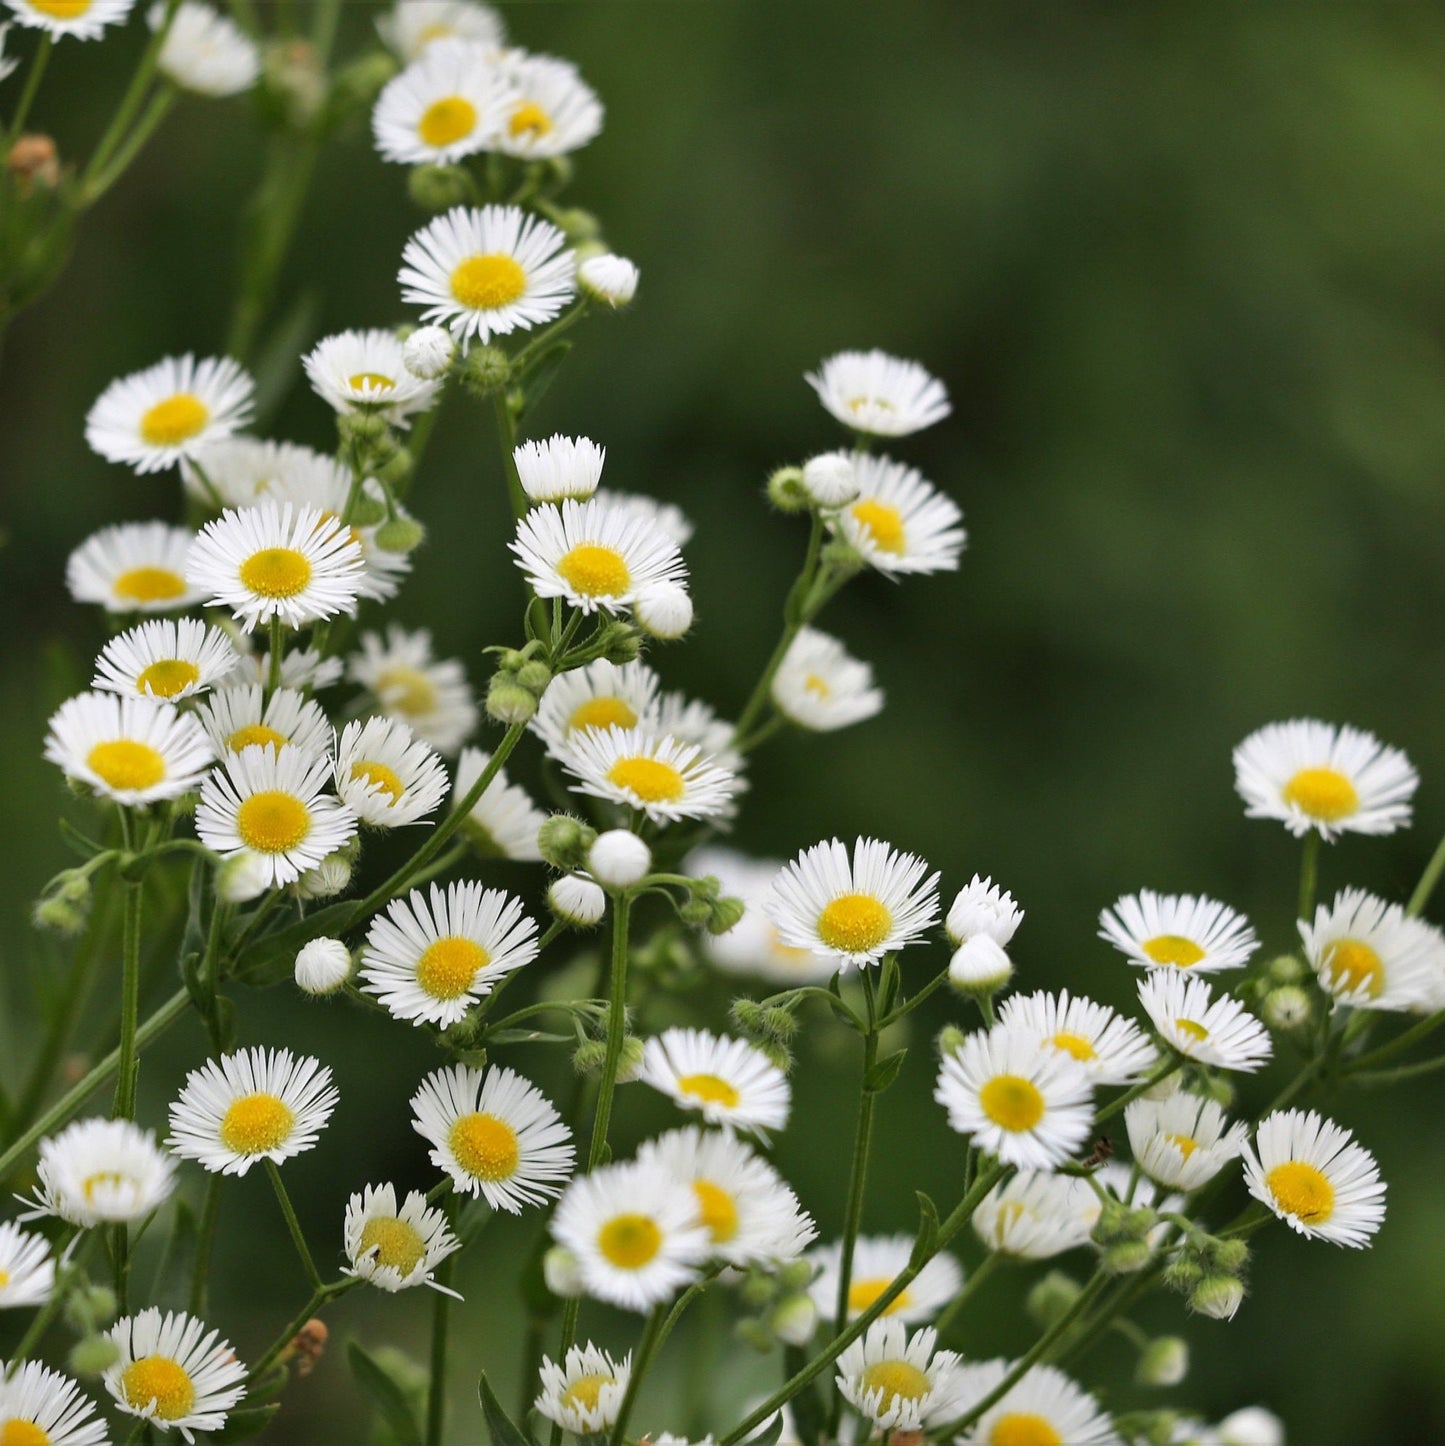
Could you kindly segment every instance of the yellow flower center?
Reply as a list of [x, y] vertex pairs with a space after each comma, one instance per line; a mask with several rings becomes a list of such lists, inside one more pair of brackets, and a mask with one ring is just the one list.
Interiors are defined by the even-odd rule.
[[1337, 993], [1352, 994], [1362, 990], [1371, 998], [1377, 998], [1383, 990], [1385, 979], [1383, 962], [1377, 951], [1363, 940], [1343, 939], [1332, 942], [1324, 952], [1323, 963], [1329, 977], [1329, 987]]
[[185, 591], [185, 583], [180, 575], [168, 569], [152, 566], [142, 566], [124, 572], [114, 580], [113, 591], [118, 598], [142, 604], [165, 601], [182, 596]]
[[1060, 1032], [1052, 1036], [1049, 1042], [1055, 1047], [1065, 1052], [1078, 1061], [1087, 1062], [1098, 1058], [1097, 1053], [1091, 1041], [1078, 1033]]
[[179, 393], [152, 406], [142, 417], [140, 428], [142, 437], [148, 444], [158, 447], [174, 447], [197, 435], [208, 423], [210, 411], [200, 399], [189, 393]]
[[602, 1374], [588, 1374], [580, 1377], [567, 1388], [562, 1397], [562, 1405], [589, 1412], [597, 1409], [601, 1390], [606, 1386], [615, 1384], [616, 1377]]
[[570, 588], [586, 597], [616, 597], [626, 592], [631, 582], [630, 570], [622, 554], [614, 548], [598, 544], [582, 543], [569, 550], [558, 562], [557, 571]]
[[476, 1112], [458, 1118], [449, 1132], [449, 1144], [458, 1163], [465, 1172], [479, 1180], [495, 1182], [510, 1178], [516, 1172], [520, 1156], [519, 1140], [516, 1131], [505, 1121], [491, 1114]]
[[867, 1366], [862, 1373], [862, 1382], [865, 1392], [882, 1391], [882, 1398], [878, 1406], [880, 1413], [888, 1410], [900, 1399], [912, 1402], [921, 1400], [931, 1392], [932, 1386], [928, 1376], [924, 1371], [906, 1360], [883, 1360]]
[[195, 1401], [195, 1389], [189, 1374], [173, 1360], [163, 1356], [153, 1355], [137, 1359], [123, 1371], [121, 1378], [121, 1388], [127, 1404], [140, 1411], [153, 1404], [155, 1415], [165, 1421], [177, 1421], [189, 1415]]
[[431, 712], [436, 708], [438, 700], [436, 687], [429, 677], [420, 670], [404, 667], [396, 667], [379, 674], [376, 684], [376, 690], [389, 706], [409, 715], [419, 715]]
[[553, 130], [553, 122], [544, 109], [533, 101], [523, 101], [513, 112], [508, 123], [508, 127], [511, 137], [518, 138], [527, 135], [534, 139], [545, 136]]
[[362, 391], [370, 390], [383, 392], [393, 390], [396, 384], [394, 379], [379, 373], [369, 372], [361, 372], [348, 377], [348, 384], [353, 390]]
[[239, 567], [239, 580], [250, 592], [265, 598], [285, 598], [294, 597], [305, 589], [311, 581], [312, 566], [304, 554], [292, 548], [277, 547], [263, 549], [251, 555]]
[[278, 750], [289, 742], [288, 738], [277, 730], [261, 723], [257, 723], [244, 726], [234, 731], [227, 739], [227, 746], [230, 751], [239, 753], [246, 747], [256, 745], [273, 747]]
[[720, 1104], [730, 1109], [736, 1108], [741, 1100], [740, 1092], [727, 1081], [713, 1074], [701, 1073], [680, 1077], [677, 1081], [677, 1087], [681, 1093], [706, 1102]]
[[437, 940], [426, 948], [416, 964], [416, 980], [425, 993], [438, 1000], [455, 1000], [468, 992], [478, 972], [485, 968], [491, 960], [488, 952], [472, 939], [461, 936], [447, 936]]
[[1334, 1208], [1335, 1191], [1328, 1179], [1314, 1166], [1302, 1161], [1288, 1161], [1271, 1169], [1266, 1176], [1266, 1183], [1280, 1209], [1308, 1224], [1323, 1224], [1331, 1218]]
[[403, 1277], [409, 1276], [425, 1256], [425, 1245], [420, 1235], [412, 1225], [394, 1217], [377, 1217], [367, 1221], [361, 1234], [359, 1256], [374, 1251], [375, 1264], [397, 1270]]
[[988, 1446], [1063, 1446], [1064, 1439], [1046, 1418], [1034, 1413], [1009, 1412], [998, 1418], [990, 1434]]
[[256, 1155], [275, 1150], [286, 1140], [295, 1125], [295, 1114], [286, 1103], [274, 1095], [264, 1092], [257, 1092], [237, 1098], [226, 1110], [219, 1129], [220, 1140], [229, 1150], [242, 1155]]
[[100, 1171], [86, 1177], [82, 1183], [82, 1192], [87, 1201], [93, 1201], [97, 1190], [104, 1188], [120, 1188], [130, 1183], [129, 1178], [119, 1171]]
[[1180, 1150], [1185, 1160], [1189, 1159], [1198, 1147], [1198, 1141], [1192, 1136], [1170, 1132], [1166, 1132], [1163, 1137]]
[[845, 953], [861, 953], [877, 948], [888, 936], [892, 927], [892, 914], [881, 901], [871, 895], [850, 892], [827, 903], [817, 919], [817, 931], [822, 942], [830, 948]]
[[1326, 822], [1335, 822], [1356, 812], [1359, 806], [1358, 794], [1352, 781], [1338, 770], [1328, 767], [1316, 767], [1300, 770], [1285, 785], [1283, 792], [1284, 801], [1297, 807], [1308, 816]]
[[371, 786], [374, 792], [379, 792], [387, 794], [393, 804], [400, 800], [405, 791], [402, 780], [394, 770], [381, 762], [368, 760], [355, 762], [351, 765], [350, 776], [353, 781], [362, 781]]
[[1180, 935], [1164, 934], [1144, 941], [1140, 948], [1156, 964], [1187, 968], [1197, 963], [1205, 957], [1205, 951], [1191, 939]]
[[311, 815], [305, 804], [293, 795], [279, 790], [268, 790], [255, 793], [241, 803], [236, 816], [237, 833], [246, 847], [258, 853], [280, 854], [296, 849], [306, 838], [311, 828]]
[[847, 408], [856, 415], [870, 407], [887, 412], [897, 411], [895, 405], [886, 398], [861, 395], [849, 399], [846, 403]]
[[1196, 1042], [1206, 1041], [1209, 1037], [1209, 1030], [1199, 1022], [1186, 1018], [1180, 1018], [1175, 1021], [1176, 1029], [1188, 1038]]
[[[850, 1315], [858, 1315], [871, 1308], [892, 1283], [892, 1279], [888, 1277], [877, 1277], [850, 1282], [848, 1309]], [[910, 1293], [906, 1288], [883, 1311], [884, 1316], [891, 1315], [907, 1307], [911, 1299]]]
[[12, 1278], [10, 1272], [4, 1270], [0, 1270], [0, 1290], [9, 1284]]
[[739, 1217], [734, 1197], [714, 1183], [704, 1180], [694, 1180], [693, 1186], [703, 1224], [707, 1227], [715, 1243], [725, 1243], [736, 1235], [739, 1223]]
[[569, 732], [590, 728], [606, 728], [612, 726], [631, 728], [636, 726], [638, 717], [634, 709], [622, 699], [614, 696], [601, 696], [586, 701], [575, 710], [568, 721], [567, 728]]
[[486, 254], [468, 257], [459, 263], [452, 273], [450, 283], [453, 297], [465, 307], [475, 310], [491, 310], [503, 307], [515, 301], [525, 293], [527, 285], [526, 273], [516, 260], [505, 254]]
[[476, 126], [477, 114], [475, 107], [463, 97], [455, 95], [436, 100], [426, 110], [418, 123], [418, 134], [426, 145], [438, 149], [448, 146], [470, 135]]
[[1021, 1076], [1004, 1074], [994, 1077], [983, 1085], [979, 1093], [980, 1106], [989, 1119], [1002, 1128], [1011, 1132], [1025, 1132], [1033, 1129], [1045, 1115], [1045, 1103], [1043, 1095], [1031, 1081]]
[[854, 519], [870, 533], [875, 546], [886, 552], [900, 554], [904, 552], [906, 540], [901, 512], [890, 504], [866, 497], [854, 503], [851, 509]]
[[662, 1233], [650, 1216], [636, 1213], [625, 1213], [613, 1217], [602, 1226], [597, 1238], [598, 1247], [609, 1262], [620, 1269], [637, 1270], [645, 1266], [658, 1254], [662, 1244]]
[[0, 1446], [51, 1446], [51, 1436], [44, 1430], [32, 1422], [18, 1419], [10, 1419], [0, 1429]]
[[200, 677], [200, 670], [194, 663], [180, 659], [157, 660], [144, 669], [137, 679], [138, 691], [160, 697], [171, 698], [198, 682]]
[[119, 791], [142, 790], [154, 787], [165, 779], [167, 772], [164, 756], [150, 744], [128, 739], [100, 742], [93, 746], [87, 757], [88, 767], [112, 789]]
[[675, 802], [683, 798], [687, 788], [681, 772], [669, 764], [646, 756], [622, 757], [612, 764], [606, 776], [609, 782], [621, 789], [629, 791], [646, 803]]
[[831, 696], [832, 690], [826, 680], [820, 674], [812, 673], [807, 676], [804, 682], [804, 690], [822, 700], [826, 700]]

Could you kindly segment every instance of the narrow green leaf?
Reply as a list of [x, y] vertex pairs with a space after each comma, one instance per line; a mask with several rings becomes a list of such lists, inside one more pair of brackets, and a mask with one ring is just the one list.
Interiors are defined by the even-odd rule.
[[349, 1362], [358, 1382], [371, 1398], [386, 1424], [395, 1436], [400, 1446], [423, 1446], [421, 1434], [410, 1405], [399, 1386], [357, 1342], [351, 1342], [348, 1347]]
[[215, 1442], [234, 1442], [254, 1437], [260, 1434], [280, 1410], [280, 1402], [261, 1406], [235, 1410], [229, 1413], [225, 1425], [220, 1431], [210, 1434], [208, 1439]]
[[921, 1268], [936, 1252], [940, 1228], [938, 1212], [930, 1197], [922, 1191], [916, 1191], [920, 1214], [920, 1222], [910, 1258], [910, 1267]]
[[535, 1446], [531, 1438], [508, 1417], [492, 1389], [484, 1372], [479, 1381], [479, 1396], [493, 1446]]
[[907, 1049], [903, 1048], [877, 1061], [864, 1082], [865, 1089], [872, 1093], [882, 1092], [893, 1084], [897, 1077], [907, 1053]]
[[560, 341], [545, 350], [525, 368], [520, 380], [525, 389], [523, 404], [517, 411], [518, 422], [538, 404], [550, 386], [556, 374], [572, 345], [571, 341]]

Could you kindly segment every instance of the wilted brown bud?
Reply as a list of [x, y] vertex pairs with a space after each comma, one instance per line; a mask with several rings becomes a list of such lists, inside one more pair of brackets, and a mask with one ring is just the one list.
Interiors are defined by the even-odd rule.
[[21, 134], [12, 146], [7, 158], [7, 167], [19, 183], [22, 193], [28, 195], [35, 186], [52, 191], [60, 182], [60, 165], [58, 151], [52, 138], [41, 133]]
[[294, 1365], [298, 1377], [307, 1377], [323, 1357], [329, 1336], [328, 1327], [319, 1318], [311, 1318], [301, 1329], [291, 1341], [283, 1354], [282, 1360]]

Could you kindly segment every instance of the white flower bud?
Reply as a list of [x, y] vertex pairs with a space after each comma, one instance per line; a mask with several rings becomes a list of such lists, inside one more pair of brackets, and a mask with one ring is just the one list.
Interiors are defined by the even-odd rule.
[[987, 934], [978, 934], [961, 945], [952, 956], [949, 967], [949, 977], [951, 985], [960, 991], [976, 995], [992, 995], [1007, 985], [1013, 975], [1013, 966], [1002, 946]]
[[959, 891], [948, 913], [945, 928], [949, 940], [957, 946], [980, 934], [987, 935], [1003, 947], [1010, 942], [1024, 916], [1010, 895], [992, 883], [991, 878], [980, 878], [976, 873], [969, 885]]
[[663, 641], [676, 640], [686, 634], [693, 622], [693, 606], [689, 595], [685, 589], [675, 584], [661, 583], [643, 589], [634, 601], [633, 611], [636, 621], [650, 636]]
[[639, 882], [650, 870], [652, 859], [651, 851], [646, 842], [627, 829], [614, 829], [599, 834], [588, 853], [588, 868], [593, 877], [603, 885], [616, 888], [626, 888]]
[[1187, 1377], [1189, 1366], [1189, 1352], [1187, 1343], [1179, 1337], [1160, 1337], [1150, 1342], [1140, 1356], [1136, 1376], [1140, 1384], [1158, 1387], [1176, 1386]]
[[1306, 991], [1297, 985], [1284, 985], [1268, 991], [1262, 1003], [1261, 1012], [1266, 1023], [1271, 1029], [1282, 1032], [1290, 1032], [1308, 1024], [1312, 1015], [1312, 1005], [1310, 997]]
[[562, 1246], [554, 1246], [546, 1252], [543, 1261], [543, 1274], [548, 1291], [559, 1297], [569, 1299], [580, 1297], [584, 1292], [580, 1263], [574, 1253]]
[[573, 875], [565, 875], [553, 881], [548, 890], [548, 903], [553, 912], [560, 920], [575, 927], [591, 927], [602, 919], [606, 910], [606, 895], [596, 882]]
[[254, 853], [245, 852], [226, 860], [217, 871], [216, 887], [218, 899], [230, 904], [239, 904], [251, 901], [268, 891], [271, 886], [272, 873], [269, 861]]
[[769, 1323], [775, 1335], [786, 1344], [800, 1348], [805, 1346], [811, 1341], [817, 1326], [819, 1311], [810, 1294], [801, 1293], [787, 1297], [780, 1302], [769, 1318]]
[[424, 380], [435, 380], [443, 376], [451, 365], [456, 345], [452, 336], [446, 328], [431, 325], [418, 328], [403, 342], [403, 363], [409, 372]]
[[1284, 1446], [1285, 1436], [1283, 1424], [1278, 1417], [1265, 1408], [1254, 1406], [1240, 1409], [1221, 1421], [1214, 1429], [1221, 1446]]
[[853, 462], [848, 452], [836, 451], [813, 457], [805, 463], [802, 469], [802, 485], [811, 500], [820, 507], [830, 508], [841, 507], [858, 496], [859, 487]]
[[295, 962], [295, 982], [304, 993], [314, 996], [324, 996], [335, 992], [341, 988], [350, 976], [352, 964], [351, 955], [345, 944], [336, 939], [323, 937], [309, 941], [297, 954]]
[[293, 890], [298, 897], [305, 899], [322, 899], [332, 897], [342, 892], [349, 886], [352, 873], [352, 861], [342, 853], [338, 852], [330, 855], [314, 868], [304, 871], [293, 885]]
[[605, 462], [605, 449], [586, 437], [573, 438], [558, 434], [547, 439], [524, 442], [513, 449], [513, 458], [522, 488], [529, 500], [535, 503], [555, 503], [570, 499], [582, 501], [590, 498], [598, 489]]
[[609, 253], [588, 258], [580, 264], [577, 275], [580, 288], [590, 297], [614, 308], [627, 305], [635, 297], [640, 275], [637, 265], [625, 258]]
[[1232, 1319], [1244, 1299], [1244, 1287], [1240, 1280], [1232, 1276], [1208, 1276], [1195, 1287], [1189, 1298], [1189, 1306], [1194, 1311], [1214, 1319], [1225, 1320]]

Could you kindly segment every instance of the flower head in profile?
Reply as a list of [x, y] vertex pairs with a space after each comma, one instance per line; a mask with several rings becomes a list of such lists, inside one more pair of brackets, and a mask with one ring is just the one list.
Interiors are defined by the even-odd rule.
[[605, 730], [615, 726], [626, 730], [657, 723], [659, 676], [646, 664], [637, 660], [618, 665], [604, 658], [552, 678], [528, 727], [541, 738], [554, 758], [565, 757], [572, 738], [587, 729]]
[[447, 793], [448, 781], [444, 765], [427, 744], [415, 738], [406, 724], [385, 717], [349, 723], [338, 740], [334, 767], [337, 793], [361, 821], [374, 827], [393, 828], [420, 821], [437, 808]]
[[508, 59], [503, 68], [512, 93], [503, 122], [489, 148], [532, 161], [570, 154], [588, 144], [602, 129], [604, 109], [595, 91], [583, 79], [572, 62], [545, 55], [527, 54]]
[[129, 696], [152, 697], [174, 702], [209, 689], [235, 671], [240, 659], [225, 632], [194, 619], [148, 621], [112, 639], [99, 656], [93, 688]]
[[1138, 1166], [1149, 1178], [1168, 1188], [1189, 1192], [1206, 1183], [1241, 1153], [1248, 1132], [1244, 1124], [1229, 1124], [1219, 1103], [1181, 1090], [1162, 1100], [1136, 1099], [1125, 1108], [1125, 1122], [1131, 1149]]
[[376, 19], [376, 28], [384, 44], [405, 64], [414, 61], [435, 43], [452, 39], [460, 39], [478, 44], [491, 54], [501, 50], [505, 43], [505, 31], [501, 17], [495, 9], [476, 0], [398, 0], [393, 8]]
[[228, 1342], [194, 1316], [151, 1308], [119, 1319], [107, 1334], [118, 1350], [118, 1359], [103, 1375], [104, 1384], [122, 1412], [142, 1418], [161, 1431], [176, 1430], [189, 1443], [197, 1432], [218, 1432], [224, 1427], [228, 1413], [243, 1396], [246, 1371]]
[[[1086, 1181], [1049, 1172], [1021, 1170], [993, 1188], [975, 1210], [971, 1220], [977, 1237], [988, 1249], [1018, 1260], [1037, 1260], [1049, 1258], [1087, 1243], [1092, 1226], [1091, 1215], [1097, 1215], [1097, 1200]], [[1094, 1210], [1080, 1208], [1093, 1202]]]
[[885, 697], [874, 685], [871, 665], [853, 658], [840, 641], [826, 634], [807, 627], [800, 630], [783, 659], [771, 684], [772, 700], [780, 713], [797, 726], [812, 731], [834, 731], [872, 717], [882, 709]]
[[1357, 889], [1342, 890], [1330, 904], [1318, 906], [1313, 921], [1301, 920], [1298, 926], [1307, 960], [1315, 972], [1323, 989], [1341, 1003], [1356, 1008], [1393, 1011], [1432, 1009], [1445, 968], [1445, 941], [1436, 927], [1406, 912], [1404, 908]]
[[[42, 1236], [20, 1229], [17, 1224], [8, 1221], [0, 1224], [0, 1309], [22, 1308], [42, 1304], [50, 1298], [54, 1288], [55, 1266], [48, 1243]], [[0, 1392], [0, 1410], [3, 1410], [4, 1392]], [[0, 1428], [0, 1441], [4, 1441], [3, 1428]]]
[[248, 747], [261, 746], [274, 750], [289, 747], [314, 759], [330, 753], [334, 740], [333, 729], [320, 705], [293, 688], [281, 687], [267, 695], [261, 683], [242, 683], [219, 688], [198, 704], [196, 714], [220, 757], [239, 754]]
[[[958, 1439], [962, 1446], [1003, 1446], [1007, 1443], [1046, 1443], [1073, 1446], [1116, 1446], [1120, 1439], [1107, 1415], [1102, 1412], [1095, 1400], [1064, 1373], [1051, 1366], [1033, 1366]], [[959, 1375], [958, 1415], [993, 1393], [1009, 1374], [1013, 1364], [1002, 1359], [964, 1366]]]
[[369, 690], [379, 712], [407, 723], [414, 733], [446, 756], [455, 753], [475, 729], [479, 715], [461, 661], [450, 659], [437, 661], [433, 657], [430, 631], [423, 629], [411, 631], [391, 623], [384, 636], [371, 631], [361, 634], [360, 651], [352, 655], [347, 666], [347, 678]]
[[369, 1186], [351, 1196], [346, 1209], [343, 1237], [350, 1268], [343, 1271], [391, 1293], [422, 1284], [445, 1290], [433, 1280], [437, 1265], [461, 1247], [442, 1211], [429, 1207], [422, 1191], [409, 1192], [399, 1207], [395, 1187], [390, 1184]]
[[846, 351], [825, 359], [817, 372], [805, 376], [826, 409], [838, 420], [853, 431], [876, 436], [906, 436], [928, 427], [948, 416], [951, 410], [945, 387], [919, 364], [877, 351]]
[[[158, 69], [180, 88], [205, 96], [218, 98], [235, 95], [251, 88], [259, 77], [261, 65], [260, 51], [254, 41], [231, 20], [200, 0], [182, 0], [172, 14], [158, 58]], [[147, 20], [153, 30], [159, 29], [166, 19], [166, 4], [161, 0], [149, 10]]]
[[[527, 862], [540, 862], [539, 831], [549, 816], [538, 808], [525, 788], [508, 781], [505, 769], [499, 769], [470, 809], [462, 829], [477, 854], [485, 858], [501, 858]], [[464, 748], [459, 756], [450, 807], [456, 810], [491, 762], [491, 755], [479, 749]]]
[[655, 823], [725, 816], [740, 785], [736, 775], [695, 743], [688, 743], [660, 730], [647, 728], [625, 729], [613, 726], [606, 730], [590, 729], [573, 734], [562, 757], [563, 766], [578, 779], [572, 790], [641, 812]]
[[1003, 1001], [999, 1011], [999, 1022], [1035, 1036], [1041, 1048], [1061, 1051], [1080, 1063], [1096, 1085], [1133, 1084], [1157, 1063], [1157, 1052], [1136, 1023], [1085, 997], [1071, 997], [1066, 989], [1055, 995], [1041, 990], [1029, 996], [1014, 995]]
[[600, 1434], [615, 1424], [631, 1376], [631, 1354], [616, 1362], [608, 1353], [589, 1343], [569, 1348], [562, 1366], [544, 1357], [541, 1366], [540, 1391], [533, 1408], [543, 1417], [575, 1435], [584, 1436]]
[[513, 458], [523, 490], [532, 503], [555, 503], [567, 500], [585, 501], [595, 493], [599, 484], [605, 460], [605, 448], [585, 437], [569, 437], [558, 434], [546, 439], [524, 442], [513, 449]]
[[422, 379], [406, 367], [403, 344], [393, 332], [383, 329], [347, 331], [323, 338], [302, 360], [311, 388], [340, 415], [364, 409], [374, 411], [392, 424], [405, 427], [411, 415], [428, 410], [436, 400], [439, 383]]
[[174, 1188], [175, 1162], [157, 1143], [152, 1133], [125, 1119], [88, 1118], [74, 1122], [54, 1136], [41, 1140], [37, 1169], [38, 1185], [36, 1203], [38, 1211], [55, 1216], [81, 1228], [141, 1222], [169, 1198]]
[[1266, 1028], [1239, 1001], [1224, 995], [1214, 997], [1205, 979], [1186, 976], [1176, 969], [1151, 970], [1138, 984], [1139, 1000], [1161, 1038], [1172, 1048], [1190, 1060], [1224, 1069], [1246, 1072], [1257, 1070], [1271, 1058], [1273, 1047]]
[[853, 459], [858, 496], [830, 517], [830, 524], [869, 566], [889, 577], [956, 570], [966, 539], [960, 508], [915, 469], [880, 455], [866, 454]]

